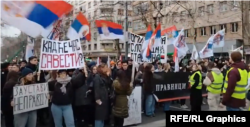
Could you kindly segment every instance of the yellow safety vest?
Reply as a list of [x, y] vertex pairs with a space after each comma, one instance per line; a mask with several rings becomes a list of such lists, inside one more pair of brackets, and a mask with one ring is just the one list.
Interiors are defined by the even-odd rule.
[[197, 73], [199, 76], [200, 77], [198, 87], [197, 85], [196, 89], [202, 89], [202, 75], [200, 71], [196, 71], [193, 75], [190, 76], [189, 80], [191, 87], [193, 86], [195, 82], [194, 77]]
[[214, 80], [211, 85], [210, 84], [207, 88], [208, 91], [214, 94], [220, 94], [222, 89], [223, 81], [224, 76], [223, 76], [222, 72], [221, 74], [216, 74], [215, 72], [211, 71], [212, 75], [214, 79]]
[[[230, 96], [237, 99], [245, 99], [246, 97], [246, 91], [245, 87], [247, 86], [248, 80], [248, 72], [245, 70], [238, 69], [241, 79], [241, 80], [236, 83], [236, 88], [235, 86], [234, 93]], [[227, 73], [226, 75], [223, 91], [223, 93], [227, 93], [226, 92], [228, 85], [228, 73], [234, 68], [230, 68]]]

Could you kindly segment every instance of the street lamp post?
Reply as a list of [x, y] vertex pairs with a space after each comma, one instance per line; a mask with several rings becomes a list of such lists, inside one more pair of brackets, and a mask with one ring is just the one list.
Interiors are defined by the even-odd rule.
[[[125, 5], [125, 14], [126, 12], [125, 17], [126, 27], [126, 31], [128, 34], [128, 4], [126, 0]], [[127, 61], [128, 57], [128, 41], [126, 41], [126, 45], [124, 46], [126, 46], [125, 51], [125, 58]], [[127, 36], [127, 35], [126, 34], [126, 36]]]

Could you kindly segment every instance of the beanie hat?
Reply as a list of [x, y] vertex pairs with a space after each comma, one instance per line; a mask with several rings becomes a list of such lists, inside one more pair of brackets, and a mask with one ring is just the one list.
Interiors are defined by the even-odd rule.
[[33, 73], [33, 71], [32, 70], [28, 68], [24, 68], [21, 72], [21, 76], [24, 77], [31, 73]]

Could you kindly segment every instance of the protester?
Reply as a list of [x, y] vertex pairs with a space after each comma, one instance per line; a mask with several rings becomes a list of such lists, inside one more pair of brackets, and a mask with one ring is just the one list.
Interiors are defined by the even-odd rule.
[[108, 74], [107, 76], [108, 68], [103, 64], [101, 65], [99, 65], [97, 69], [97, 74], [95, 76], [93, 80], [94, 91], [95, 95], [95, 103], [96, 101], [95, 110], [95, 127], [104, 127], [104, 121], [109, 118], [108, 112], [109, 108], [108, 110], [109, 104], [108, 106], [109, 101], [108, 92], [108, 88], [106, 86], [109, 82], [107, 80]]
[[200, 65], [193, 65], [192, 67], [192, 71], [191, 75], [189, 79], [190, 87], [191, 85], [190, 94], [190, 99], [191, 111], [201, 111], [202, 99], [202, 80], [201, 67], [198, 66]]
[[6, 81], [7, 81], [5, 85], [4, 85], [2, 97], [1, 102], [2, 106], [1, 104], [2, 111], [5, 117], [5, 126], [8, 127], [14, 127], [14, 123], [13, 108], [11, 105], [11, 100], [12, 102], [11, 98], [13, 97], [13, 87], [18, 83], [19, 75], [20, 77], [19, 72], [13, 71], [12, 71], [8, 73]]
[[220, 96], [223, 83], [223, 78], [224, 78], [222, 73], [219, 69], [214, 66], [214, 62], [209, 62], [208, 67], [207, 65], [208, 71], [208, 72], [204, 81], [203, 80], [203, 84], [207, 86], [208, 96], [208, 102], [209, 110], [214, 111], [218, 110], [220, 102]]
[[245, 107], [246, 103], [245, 99], [246, 97], [246, 92], [247, 92], [245, 88], [247, 86], [248, 80], [248, 76], [247, 78], [248, 73], [248, 69], [242, 61], [242, 55], [240, 52], [236, 51], [237, 52], [232, 52], [231, 55], [230, 60], [232, 64], [231, 65], [231, 69], [229, 69], [225, 78], [225, 81], [223, 91], [223, 97], [222, 104], [226, 106], [227, 111], [240, 111], [240, 107]]
[[[143, 80], [144, 66], [142, 63], [139, 67], [139, 68], [134, 80], [134, 85], [137, 86], [141, 86], [143, 91]], [[145, 109], [145, 105], [144, 107], [145, 103], [145, 98], [142, 90], [141, 95], [141, 99], [142, 113], [144, 113]]]
[[[34, 111], [23, 112], [25, 113], [15, 114], [14, 117], [14, 126], [17, 127], [35, 127], [37, 122], [37, 110], [32, 110]], [[33, 71], [32, 70], [28, 68], [24, 68], [21, 73], [22, 78], [20, 80], [20, 84], [18, 84], [19, 86], [24, 85], [26, 85], [35, 84], [35, 80], [33, 75]], [[12, 100], [11, 105], [14, 106], [14, 102]]]
[[[186, 104], [186, 99], [180, 99], [180, 104], [182, 109], [188, 109], [188, 106]], [[180, 70], [180, 72], [187, 72], [187, 68], [186, 67], [182, 67]]]
[[20, 63], [20, 69], [22, 72], [23, 67], [24, 69], [27, 63], [27, 61], [25, 60], [21, 60], [23, 61], [20, 61], [19, 65]]
[[128, 112], [129, 108], [128, 105], [128, 101], [127, 96], [129, 96], [132, 92], [133, 87], [130, 86], [130, 82], [128, 82], [123, 78], [123, 74], [121, 73], [125, 73], [123, 71], [119, 71], [117, 74], [117, 78], [114, 80], [113, 85], [115, 91], [115, 97], [113, 105], [114, 124], [114, 127], [123, 127], [124, 122], [124, 118], [127, 118], [129, 116]]
[[129, 59], [128, 62], [128, 68], [132, 70], [133, 64], [133, 59]]
[[[169, 63], [165, 63], [163, 67], [163, 71], [166, 73], [168, 73], [172, 72], [171, 69], [170, 64]], [[171, 101], [168, 101], [164, 102], [164, 111], [170, 111], [170, 109]], [[159, 67], [159, 66], [158, 65], [158, 67]]]
[[88, 82], [86, 82], [86, 76], [84, 70], [85, 69], [81, 69], [77, 76], [74, 77], [72, 81], [72, 84], [76, 86], [78, 86], [74, 88], [74, 91], [75, 97], [74, 102], [75, 109], [74, 111], [76, 118], [77, 122], [77, 126], [81, 127], [82, 126], [87, 126], [91, 124], [94, 124], [93, 121], [90, 120], [94, 119], [91, 117], [94, 111], [93, 108], [93, 102], [94, 98], [92, 89], [91, 87], [93, 86], [89, 86]]
[[63, 121], [63, 117], [66, 125], [66, 127], [75, 127], [74, 118], [73, 114], [72, 103], [74, 98], [74, 94], [73, 91], [74, 87], [79, 87], [73, 85], [81, 85], [79, 84], [72, 84], [71, 81], [71, 76], [70, 78], [67, 74], [67, 70], [59, 70], [57, 79], [48, 83], [49, 87], [49, 92], [50, 90], [52, 100], [51, 111], [53, 116], [54, 122], [56, 127], [62, 127]]
[[154, 71], [154, 66], [152, 64], [148, 63], [145, 68], [144, 70], [143, 81], [143, 89], [145, 100], [145, 110], [146, 114], [145, 115], [149, 117], [155, 117], [155, 101], [154, 94], [153, 96], [154, 90], [155, 88], [153, 84], [155, 84], [152, 81], [154, 74], [153, 75]]
[[157, 70], [156, 68], [155, 72], [162, 72], [163, 70], [162, 62], [161, 64], [160, 61], [157, 65]]
[[13, 63], [12, 68], [11, 70], [17, 72], [21, 71], [20, 70], [19, 65], [15, 64], [14, 65]]
[[130, 82], [131, 82], [131, 80], [132, 70], [128, 68], [128, 61], [127, 60], [123, 60], [122, 63], [122, 69], [126, 75], [125, 75], [124, 79], [125, 77], [127, 81]]

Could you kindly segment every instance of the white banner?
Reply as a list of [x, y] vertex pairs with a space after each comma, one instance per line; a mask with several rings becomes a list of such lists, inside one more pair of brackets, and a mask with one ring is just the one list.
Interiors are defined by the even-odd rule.
[[13, 112], [15, 114], [17, 114], [30, 111], [39, 109], [43, 108], [48, 107], [48, 87], [47, 83], [41, 83], [39, 84], [24, 85], [18, 86], [13, 87], [13, 103], [14, 101]]
[[[129, 53], [131, 54], [131, 59], [137, 63], [141, 63], [145, 61], [143, 61], [142, 52], [142, 45], [144, 41], [144, 37], [142, 36], [131, 33], [128, 33], [128, 42], [130, 45]], [[152, 52], [151, 50], [152, 54], [151, 59], [148, 61], [145, 62], [150, 62], [150, 63], [154, 62], [157, 58], [160, 58], [160, 60], [162, 63], [166, 63], [167, 59], [167, 47], [166, 36], [162, 36], [164, 37], [161, 37], [161, 46], [153, 47]]]
[[130, 45], [130, 49], [129, 51], [131, 55], [130, 58], [137, 63], [141, 63], [143, 62], [142, 57], [142, 52], [141, 54], [142, 50], [141, 52], [142, 48], [142, 45], [144, 41], [144, 37], [142, 36], [131, 33], [128, 33], [128, 42]]
[[136, 86], [138, 87], [135, 87], [132, 93], [128, 98], [129, 100], [128, 99], [129, 113], [129, 117], [124, 119], [124, 126], [136, 124], [138, 124], [142, 122], [141, 111], [141, 102], [142, 104], [141, 99], [142, 99], [141, 96], [142, 88], [140, 86]]
[[42, 39], [41, 46], [41, 50], [39, 68], [41, 70], [52, 70], [65, 69], [80, 68], [84, 67], [84, 56], [82, 51], [81, 44], [79, 39], [64, 41], [58, 41], [46, 39]]

